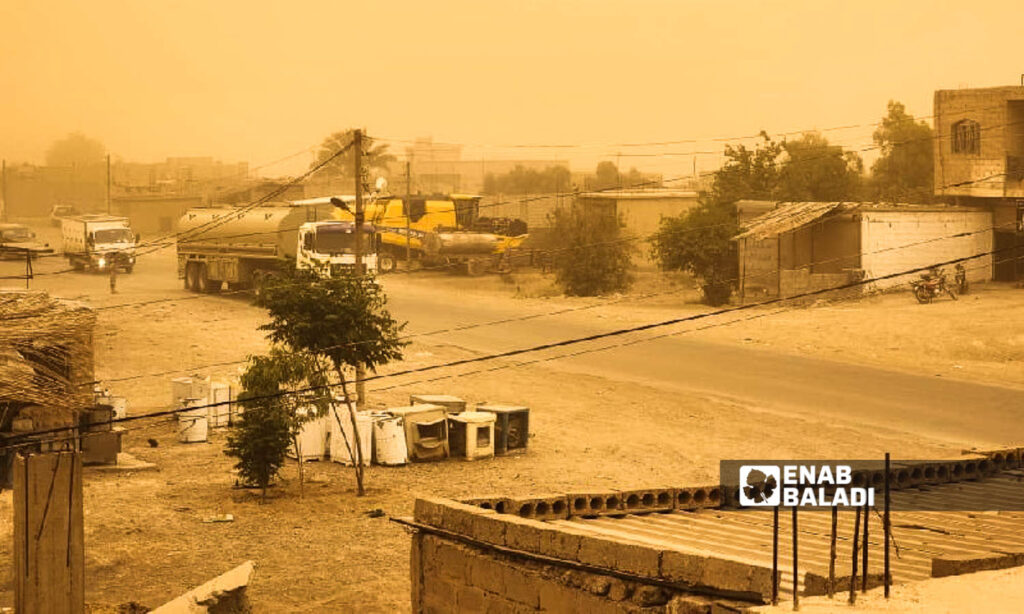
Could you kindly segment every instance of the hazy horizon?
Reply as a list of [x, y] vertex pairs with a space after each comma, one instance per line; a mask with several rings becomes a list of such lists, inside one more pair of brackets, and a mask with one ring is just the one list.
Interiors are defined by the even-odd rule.
[[[0, 156], [10, 161], [39, 163], [51, 142], [75, 131], [100, 140], [112, 155], [131, 161], [159, 161], [168, 157], [203, 155], [256, 167], [296, 154], [261, 171], [268, 175], [294, 173], [308, 165], [307, 151], [332, 132], [358, 126], [388, 141], [396, 154], [414, 137], [431, 136], [437, 141], [464, 144], [465, 159], [569, 159], [576, 170], [590, 168], [598, 159], [619, 159], [623, 168], [684, 174], [695, 162], [689, 152], [722, 150], [719, 138], [851, 126], [824, 133], [831, 141], [857, 150], [871, 145], [871, 131], [891, 98], [903, 102], [914, 116], [930, 117], [934, 89], [1018, 84], [1024, 65], [1016, 62], [1014, 3], [890, 2], [745, 2], [727, 7], [715, 2], [521, 2], [497, 8], [477, 1], [409, 2], [347, 6], [325, 1], [254, 6], [243, 2], [37, 2], [9, 0], [0, 7], [0, 74], [8, 95], [0, 99]], [[718, 166], [718, 153], [698, 155], [701, 170]], [[676, 142], [635, 148], [626, 144]]]

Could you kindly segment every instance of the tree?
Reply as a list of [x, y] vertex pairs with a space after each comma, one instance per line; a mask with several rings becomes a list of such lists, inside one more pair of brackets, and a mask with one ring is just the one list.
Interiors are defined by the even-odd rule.
[[[378, 172], [387, 172], [389, 164], [395, 162], [396, 158], [388, 152], [388, 144], [374, 144], [374, 138], [364, 135], [362, 140], [364, 150], [362, 164], [368, 175]], [[349, 146], [353, 142], [354, 129], [349, 129], [344, 131], [333, 133], [323, 141], [310, 167], [313, 168], [327, 160], [333, 155]], [[335, 179], [352, 179], [354, 170], [354, 151], [350, 149], [326, 164], [317, 173]]]
[[[341, 386], [354, 439], [345, 443], [355, 470], [358, 496], [365, 494], [363, 475], [363, 460], [355, 408], [348, 390], [348, 372], [361, 365], [371, 372], [393, 360], [402, 359], [402, 348], [408, 344], [398, 336], [404, 327], [390, 316], [384, 292], [372, 277], [356, 277], [352, 272], [322, 280], [309, 270], [300, 270], [267, 285], [257, 299], [257, 304], [269, 310], [270, 322], [260, 328], [268, 331], [268, 339], [293, 351], [303, 352], [332, 371], [337, 383]], [[341, 428], [342, 423], [337, 409], [339, 402], [334, 395], [328, 395], [329, 410]]]
[[782, 143], [783, 155], [778, 172], [778, 179], [774, 195], [778, 201], [832, 201], [857, 200], [864, 165], [856, 152], [844, 152], [842, 147], [830, 145], [824, 137], [815, 132], [808, 132], [796, 139]]
[[[304, 352], [292, 352], [275, 345], [267, 356], [250, 356], [246, 371], [241, 378], [241, 383], [254, 412], [267, 412], [283, 414], [289, 440], [298, 457], [300, 497], [304, 487], [304, 476], [301, 447], [299, 437], [304, 424], [310, 420], [326, 415], [329, 407], [329, 390], [324, 368], [318, 362], [316, 357]], [[267, 481], [279, 470], [288, 446], [282, 451], [272, 446], [281, 444], [276, 435], [271, 436], [273, 428], [280, 428], [281, 422], [279, 416], [272, 419], [256, 416], [251, 424], [244, 422], [232, 431], [234, 442], [225, 452], [239, 459], [238, 468], [248, 481], [254, 481], [264, 488], [264, 498]], [[303, 393], [292, 393], [300, 389]]]
[[48, 166], [61, 167], [75, 166], [80, 168], [103, 163], [107, 150], [101, 142], [76, 132], [69, 135], [52, 143], [45, 155], [45, 159]]
[[666, 217], [661, 220], [659, 230], [652, 240], [652, 254], [664, 270], [679, 270], [688, 272], [699, 281], [706, 303], [715, 306], [727, 303], [731, 295], [734, 281], [738, 274], [738, 259], [736, 243], [732, 239], [739, 231], [736, 208], [733, 203], [709, 200], [705, 194], [697, 207], [675, 217]]
[[235, 466], [243, 483], [261, 488], [261, 500], [265, 501], [267, 487], [283, 466], [291, 440], [289, 419], [287, 413], [279, 399], [271, 398], [264, 398], [259, 394], [245, 389], [238, 397], [238, 401], [244, 409], [238, 425], [233, 427], [228, 435], [225, 453], [237, 459]]
[[779, 165], [777, 161], [783, 151], [783, 145], [773, 140], [762, 130], [759, 136], [762, 140], [750, 148], [742, 144], [735, 146], [726, 144], [724, 152], [727, 161], [714, 175], [708, 202], [721, 203], [734, 203], [741, 199], [757, 199], [768, 200], [773, 198], [779, 179]]
[[490, 194], [537, 194], [556, 193], [568, 190], [571, 184], [571, 175], [569, 169], [564, 166], [550, 166], [541, 171], [528, 168], [522, 165], [516, 165], [513, 170], [501, 175], [489, 174], [485, 177], [484, 192]]
[[552, 262], [556, 275], [556, 281], [568, 296], [595, 296], [628, 289], [632, 282], [632, 258], [633, 248], [629, 237], [623, 237], [624, 221], [619, 217], [599, 211], [585, 209], [581, 205], [575, 204], [569, 207], [556, 209], [551, 216], [552, 229], [551, 234], [557, 241], [552, 250]]
[[872, 165], [872, 188], [876, 198], [887, 201], [925, 203], [933, 201], [934, 170], [933, 149], [934, 141], [932, 128], [924, 121], [916, 121], [913, 115], [907, 113], [903, 104], [896, 101], [889, 101], [887, 114], [873, 134], [873, 140], [879, 147], [881, 156]]

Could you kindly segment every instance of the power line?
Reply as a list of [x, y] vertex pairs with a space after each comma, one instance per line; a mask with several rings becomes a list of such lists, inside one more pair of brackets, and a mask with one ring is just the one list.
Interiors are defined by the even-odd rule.
[[[900, 271], [867, 279], [852, 281], [838, 286], [808, 291], [789, 296], [766, 299], [762, 301], [696, 314], [571, 338], [532, 346], [451, 361], [444, 363], [411, 368], [399, 371], [362, 378], [363, 382], [389, 379], [407, 375], [490, 361], [564, 347], [658, 329], [686, 322], [701, 320], [725, 314], [747, 311], [760, 307], [825, 295], [909, 275], [968, 261], [990, 255], [1017, 250], [1016, 246], [1010, 246]], [[104, 422], [99, 424], [114, 424], [177, 414], [187, 411], [230, 405], [230, 401], [225, 401], [147, 413]], [[335, 383], [289, 390], [246, 398], [246, 402], [270, 400], [336, 388], [342, 383]], [[16, 434], [13, 439], [68, 431], [78, 427], [58, 427], [49, 429]], [[613, 349], [623, 344], [616, 344], [605, 349]]]

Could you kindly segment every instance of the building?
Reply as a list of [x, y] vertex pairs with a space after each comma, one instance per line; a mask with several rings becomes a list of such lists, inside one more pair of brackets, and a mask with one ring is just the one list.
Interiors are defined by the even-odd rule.
[[200, 196], [165, 194], [128, 194], [112, 198], [112, 212], [116, 215], [128, 217], [133, 230], [141, 234], [168, 233], [177, 230], [177, 222], [188, 209], [204, 204], [204, 199]]
[[[412, 178], [412, 191], [418, 193], [482, 193], [487, 175], [500, 175], [508, 173], [518, 166], [539, 171], [558, 166], [569, 168], [568, 160], [549, 159], [541, 160], [489, 159], [483, 155], [478, 159], [464, 159], [461, 145], [438, 143], [429, 138], [418, 138], [413, 145], [405, 149], [405, 159], [409, 161]], [[396, 182], [391, 189], [397, 192], [404, 187], [404, 182], [399, 178], [404, 177], [405, 170], [403, 161], [391, 169], [390, 175]]]
[[[645, 190], [612, 190], [596, 192], [581, 192], [576, 197], [576, 201], [587, 215], [601, 215], [620, 216], [624, 222], [626, 233], [640, 241], [647, 239], [659, 231], [661, 219], [667, 217], [676, 217], [698, 205], [698, 192], [657, 188]], [[651, 262], [650, 253], [642, 248], [638, 254], [640, 261]]]
[[993, 279], [1007, 281], [1024, 279], [1024, 86], [937, 90], [934, 97], [934, 121], [936, 136], [934, 151], [935, 194], [958, 204], [985, 207], [992, 211], [993, 249], [998, 251], [993, 273]]
[[862, 279], [885, 278], [872, 284], [873, 288], [886, 288], [906, 283], [917, 274], [899, 277], [899, 272], [955, 259], [978, 256], [964, 263], [970, 281], [991, 280], [996, 264], [992, 255], [992, 212], [987, 206], [924, 205], [825, 202], [780, 203], [770, 211], [747, 222], [736, 239], [739, 249], [740, 299], [785, 296], [837, 287]]

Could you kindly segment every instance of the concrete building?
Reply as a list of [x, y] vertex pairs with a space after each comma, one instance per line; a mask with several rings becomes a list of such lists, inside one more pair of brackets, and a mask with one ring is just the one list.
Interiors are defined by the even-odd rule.
[[991, 280], [995, 266], [991, 252], [993, 242], [991, 210], [985, 206], [924, 205], [827, 202], [781, 203], [774, 209], [748, 222], [738, 236], [740, 280], [739, 287], [741, 299], [784, 296], [836, 287], [865, 278], [887, 278], [872, 284], [875, 289], [903, 285], [918, 275], [888, 277], [902, 271], [959, 258], [985, 254], [965, 262], [969, 281]]
[[1024, 279], [1024, 86], [937, 90], [934, 96], [934, 121], [936, 136], [934, 151], [935, 195], [949, 198], [957, 204], [985, 207], [992, 212], [993, 249], [999, 250], [993, 272], [993, 279], [1009, 281]]
[[[487, 174], [501, 175], [508, 173], [518, 166], [539, 171], [558, 166], [569, 168], [568, 160], [549, 159], [543, 160], [490, 159], [485, 156], [475, 159], [464, 159], [461, 145], [438, 143], [429, 138], [419, 138], [412, 146], [405, 148], [405, 159], [410, 162], [412, 178], [412, 191], [420, 193], [482, 193]], [[395, 182], [391, 190], [404, 189], [405, 162], [394, 164], [389, 174]]]
[[586, 212], [598, 215], [621, 215], [624, 220], [627, 231], [637, 237], [649, 237], [658, 231], [661, 219], [667, 217], [675, 217], [697, 206], [698, 192], [664, 189], [650, 189], [648, 190], [613, 190], [597, 192], [583, 192], [577, 195], [577, 202]]

